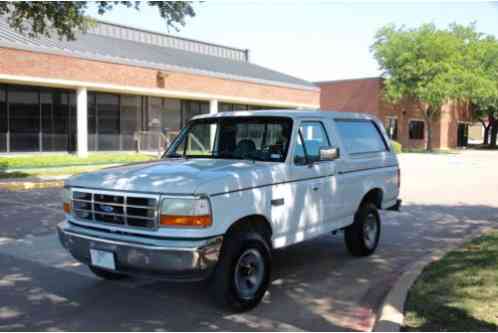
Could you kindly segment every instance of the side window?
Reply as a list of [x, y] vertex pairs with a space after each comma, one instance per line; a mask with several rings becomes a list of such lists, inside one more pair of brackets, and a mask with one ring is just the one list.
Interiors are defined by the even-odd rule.
[[294, 163], [300, 165], [305, 164], [308, 162], [318, 162], [320, 157], [320, 148], [330, 148], [330, 142], [322, 122], [303, 122], [299, 128], [299, 131], [296, 137], [296, 143], [294, 155]]
[[379, 152], [388, 150], [385, 142], [376, 126], [372, 121], [366, 120], [336, 120], [336, 124], [337, 130], [343, 142], [345, 150], [350, 154], [355, 154]]

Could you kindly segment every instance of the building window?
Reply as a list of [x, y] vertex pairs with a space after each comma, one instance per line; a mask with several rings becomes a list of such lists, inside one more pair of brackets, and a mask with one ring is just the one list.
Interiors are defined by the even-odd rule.
[[11, 86], [8, 90], [8, 98], [10, 118], [9, 120], [10, 126], [10, 152], [34, 152], [40, 150], [40, 114], [39, 93], [37, 88], [29, 87]]
[[459, 123], [457, 129], [457, 147], [464, 147], [468, 145], [469, 131], [469, 125], [465, 123]]
[[168, 136], [169, 140], [173, 139], [179, 131], [181, 127], [181, 101], [176, 99], [163, 99], [163, 108], [161, 114], [161, 121], [162, 131]]
[[75, 93], [67, 90], [24, 86], [6, 85], [0, 87], [0, 152], [7, 152], [70, 151], [75, 148], [76, 114]]
[[204, 114], [208, 114], [209, 112], [209, 102], [193, 101], [190, 100], [186, 101], [182, 101], [182, 124], [184, 127], [186, 123], [193, 117], [197, 115]]
[[229, 103], [220, 102], [218, 108], [219, 112], [230, 112], [234, 110], [233, 108], [233, 104]]
[[409, 122], [409, 139], [417, 140], [421, 140], [424, 139], [424, 122], [419, 120], [413, 120]]
[[397, 140], [398, 136], [398, 119], [395, 117], [387, 117], [386, 124], [386, 130], [388, 135], [390, 139], [395, 140]]
[[7, 142], [8, 122], [7, 112], [6, 99], [6, 94], [5, 87], [1, 86], [0, 87], [0, 152], [6, 152], [7, 150]]
[[99, 93], [96, 95], [97, 119], [98, 150], [111, 151], [116, 150], [120, 150], [120, 146], [119, 144], [120, 140], [119, 136], [120, 132], [120, 119], [119, 96], [117, 95]]
[[120, 125], [121, 135], [120, 140], [121, 150], [136, 150], [135, 137], [135, 133], [138, 129], [139, 120], [141, 105], [141, 96], [121, 96], [120, 101], [121, 101], [120, 110]]

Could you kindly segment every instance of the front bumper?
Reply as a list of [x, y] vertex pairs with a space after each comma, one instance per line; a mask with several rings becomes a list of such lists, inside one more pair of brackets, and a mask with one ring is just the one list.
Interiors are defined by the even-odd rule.
[[222, 236], [199, 240], [160, 239], [133, 235], [118, 234], [106, 231], [81, 227], [65, 220], [57, 226], [58, 233], [61, 244], [70, 252], [75, 259], [87, 265], [91, 265], [90, 249], [95, 249], [109, 251], [114, 254], [117, 272], [132, 275], [142, 275], [166, 280], [185, 281], [201, 280], [207, 278], [217, 263], [222, 243]]

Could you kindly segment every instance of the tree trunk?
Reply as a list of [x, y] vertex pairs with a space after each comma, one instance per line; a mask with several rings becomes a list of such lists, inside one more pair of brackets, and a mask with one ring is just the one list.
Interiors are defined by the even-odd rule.
[[498, 122], [495, 117], [490, 117], [490, 122], [488, 126], [489, 128], [490, 126], [490, 131], [491, 133], [489, 141], [489, 147], [492, 148], [496, 148], [497, 146], [498, 126]]
[[488, 145], [489, 143], [489, 137], [490, 125], [486, 126], [484, 126], [484, 132], [483, 145]]
[[430, 119], [426, 119], [427, 132], [426, 151], [431, 152], [433, 151], [432, 144], [432, 122]]

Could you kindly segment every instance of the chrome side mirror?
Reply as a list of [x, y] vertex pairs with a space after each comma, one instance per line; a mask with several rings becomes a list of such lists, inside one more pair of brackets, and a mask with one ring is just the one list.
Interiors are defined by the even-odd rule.
[[320, 151], [320, 161], [333, 161], [339, 158], [340, 157], [340, 153], [339, 148], [321, 148]]

